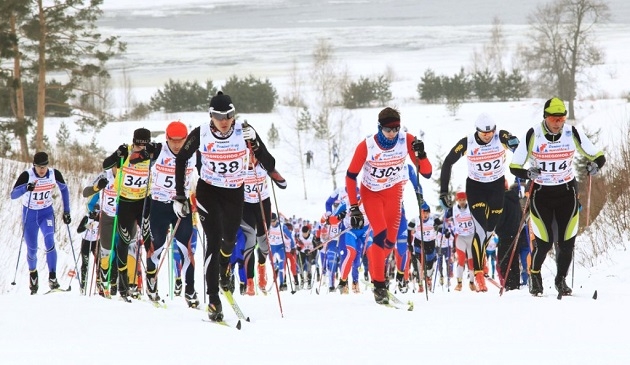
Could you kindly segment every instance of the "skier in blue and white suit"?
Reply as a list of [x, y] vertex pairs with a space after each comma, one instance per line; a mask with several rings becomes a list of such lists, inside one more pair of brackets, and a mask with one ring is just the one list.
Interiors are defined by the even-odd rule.
[[27, 247], [27, 260], [30, 273], [29, 287], [32, 295], [36, 293], [38, 289], [37, 252], [38, 234], [40, 230], [44, 238], [45, 250], [49, 274], [49, 285], [52, 290], [60, 287], [56, 277], [57, 256], [54, 239], [55, 223], [53, 205], [53, 190], [56, 184], [61, 192], [64, 210], [63, 221], [66, 225], [71, 223], [69, 197], [67, 186], [60, 171], [48, 167], [48, 155], [44, 152], [37, 152], [34, 156], [33, 167], [21, 173], [17, 180], [11, 193], [11, 199], [21, 198], [23, 207], [22, 211], [24, 236]]
[[271, 223], [268, 230], [269, 243], [273, 257], [274, 271], [278, 271], [278, 277], [280, 285], [280, 291], [287, 291], [287, 286], [285, 282], [285, 270], [284, 272], [286, 257], [285, 243], [289, 243], [291, 247], [295, 247], [291, 232], [285, 224], [281, 224], [276, 213], [271, 213]]

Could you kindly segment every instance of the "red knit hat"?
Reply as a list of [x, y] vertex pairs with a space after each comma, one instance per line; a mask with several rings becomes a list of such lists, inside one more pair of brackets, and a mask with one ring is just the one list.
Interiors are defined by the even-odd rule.
[[179, 121], [173, 121], [167, 126], [166, 130], [166, 134], [167, 138], [172, 139], [183, 139], [187, 137], [188, 133], [186, 125]]
[[463, 191], [461, 191], [456, 193], [456, 200], [465, 199], [467, 199], [467, 196], [465, 192]]

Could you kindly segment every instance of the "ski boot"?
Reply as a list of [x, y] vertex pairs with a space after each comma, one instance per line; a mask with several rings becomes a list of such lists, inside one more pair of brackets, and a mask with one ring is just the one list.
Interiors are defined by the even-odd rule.
[[282, 291], [287, 291], [287, 285], [286, 283], [282, 283], [279, 287], [279, 290]]
[[542, 278], [540, 272], [535, 273], [531, 271], [530, 280], [529, 279], [530, 284], [529, 291], [531, 295], [536, 296], [542, 296], [543, 292]]
[[146, 283], [147, 296], [148, 296], [151, 301], [157, 302], [161, 300], [161, 299], [158, 293], [157, 281], [157, 277], [156, 278], [155, 274], [147, 274]]
[[564, 277], [560, 277], [555, 279], [555, 286], [558, 292], [563, 296], [568, 296], [572, 295], [572, 289], [567, 285]]
[[229, 264], [225, 266], [220, 266], [219, 271], [219, 281], [220, 287], [224, 292], [228, 292], [233, 293], [235, 289], [234, 278]]
[[209, 320], [216, 322], [222, 322], [224, 317], [222, 310], [222, 305], [218, 294], [213, 294], [215, 295], [210, 295], [209, 304], [207, 309]]
[[469, 289], [472, 291], [477, 291], [477, 289], [474, 282], [472, 281], [470, 281], [469, 284]]
[[344, 295], [345, 294], [349, 294], [349, 289], [347, 280], [340, 280], [338, 286], [340, 294]]
[[266, 277], [266, 265], [264, 264], [259, 264], [258, 267], [258, 284], [259, 288], [263, 291], [266, 291], [267, 280]]
[[185, 293], [185, 298], [186, 302], [190, 308], [197, 308], [199, 305], [199, 301], [197, 295], [197, 293], [193, 291], [193, 293], [189, 294], [190, 293]]
[[454, 289], [456, 291], [461, 291], [462, 289], [462, 281], [460, 280], [458, 280], [457, 284]]
[[60, 285], [57, 280], [55, 272], [50, 272], [49, 275], [49, 286], [51, 290], [57, 289], [60, 288]]
[[246, 293], [247, 287], [245, 283], [240, 283], [239, 287], [239, 291], [240, 295], [245, 295]]
[[175, 281], [174, 292], [174, 296], [181, 296], [182, 288], [183, 290], [183, 285], [181, 277], [177, 277]]
[[29, 272], [29, 284], [30, 294], [33, 295], [37, 293], [38, 289], [38, 274], [37, 270], [34, 270]]
[[249, 278], [251, 279], [247, 279], [246, 291], [245, 294], [250, 296], [254, 296], [255, 294], [254, 282], [253, 278]]
[[374, 284], [374, 288], [373, 292], [375, 300], [377, 304], [389, 304], [389, 297], [387, 291], [387, 289], [384, 282], [376, 282], [375, 280]]
[[475, 278], [477, 290], [477, 292], [487, 292], [487, 288], [485, 278], [485, 276], [483, 272], [479, 272], [475, 274]]
[[135, 299], [139, 299], [141, 295], [140, 291], [138, 290], [138, 286], [133, 284], [129, 286], [129, 290], [128, 291], [131, 298]]

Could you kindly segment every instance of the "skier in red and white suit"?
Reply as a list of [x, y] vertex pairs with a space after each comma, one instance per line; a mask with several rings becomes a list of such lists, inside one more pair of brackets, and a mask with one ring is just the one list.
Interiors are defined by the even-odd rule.
[[[396, 242], [400, 220], [403, 190], [405, 182], [406, 160], [408, 154], [424, 178], [431, 178], [432, 166], [425, 153], [423, 141], [415, 139], [410, 133], [400, 133], [400, 115], [397, 110], [387, 107], [378, 114], [378, 132], [359, 143], [347, 171], [346, 182], [346, 189], [351, 206], [349, 211], [351, 227], [362, 228], [364, 221], [363, 216], [358, 206], [358, 197], [356, 191], [358, 174], [362, 172], [360, 191], [362, 201], [373, 231], [373, 243], [368, 250], [369, 271], [373, 281], [375, 301], [380, 304], [388, 304], [388, 296], [385, 284], [385, 259], [391, 252]], [[419, 204], [423, 202], [422, 195], [418, 193]]]

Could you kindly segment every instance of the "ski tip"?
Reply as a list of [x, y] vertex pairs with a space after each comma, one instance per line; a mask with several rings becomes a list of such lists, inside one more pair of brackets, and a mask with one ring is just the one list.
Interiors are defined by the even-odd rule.
[[67, 292], [71, 291], [72, 288], [70, 284], [66, 291], [69, 291]]
[[592, 297], [593, 300], [597, 300], [598, 296], [598, 294], [597, 290], [595, 290]]
[[241, 320], [238, 320], [237, 324], [236, 325], [236, 329], [241, 330]]

